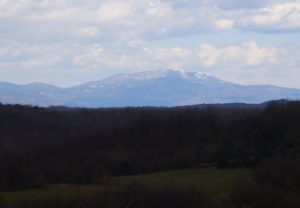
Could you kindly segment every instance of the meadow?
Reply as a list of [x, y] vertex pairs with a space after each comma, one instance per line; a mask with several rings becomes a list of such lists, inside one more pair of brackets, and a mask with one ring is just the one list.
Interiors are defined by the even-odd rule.
[[100, 185], [57, 184], [49, 185], [44, 188], [5, 192], [0, 192], [0, 199], [2, 199], [3, 206], [8, 207], [20, 207], [21, 205], [27, 207], [36, 207], [35, 201], [41, 207], [49, 205], [49, 201], [55, 201], [54, 198], [59, 199], [60, 203], [77, 200], [81, 197], [106, 195], [108, 191], [115, 191], [122, 187], [139, 186], [146, 187], [152, 190], [176, 190], [187, 191], [192, 190], [201, 197], [201, 196], [205, 196], [214, 201], [222, 200], [225, 197], [235, 188], [237, 182], [241, 179], [251, 180], [252, 176], [253, 170], [248, 168], [228, 169], [220, 169], [212, 167], [188, 169], [169, 171], [161, 171], [147, 174], [124, 176], [111, 178], [106, 184]]

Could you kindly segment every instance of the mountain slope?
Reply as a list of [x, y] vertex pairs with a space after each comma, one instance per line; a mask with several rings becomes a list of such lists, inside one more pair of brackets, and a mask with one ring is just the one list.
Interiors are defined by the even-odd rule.
[[0, 82], [0, 102], [4, 103], [23, 104], [39, 105], [43, 106], [54, 105], [58, 105], [63, 104], [60, 99], [63, 97], [64, 91], [63, 89], [50, 85], [41, 83], [34, 83], [26, 85], [18, 85], [2, 82]]
[[193, 72], [186, 72], [182, 70], [160, 70], [131, 74], [123, 74], [117, 75], [95, 82], [91, 82], [69, 88], [64, 89], [45, 84], [15, 85], [7, 83], [0, 83], [0, 102], [5, 103], [14, 103], [38, 105], [46, 106], [53, 105], [61, 105], [87, 107], [109, 107], [132, 106], [165, 106], [188, 105], [202, 103], [230, 103], [234, 102], [257, 103], [263, 102], [269, 100], [286, 98], [293, 99], [300, 99], [300, 90], [273, 86], [269, 85], [262, 85], [248, 86], [235, 84], [221, 80], [215, 77]]

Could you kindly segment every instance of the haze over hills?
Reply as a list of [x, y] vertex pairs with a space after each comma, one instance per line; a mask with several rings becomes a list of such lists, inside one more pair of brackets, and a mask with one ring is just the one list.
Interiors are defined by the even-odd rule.
[[95, 82], [90, 82], [80, 85], [68, 88], [61, 88], [46, 84], [40, 83], [35, 83], [24, 85], [18, 85], [2, 82], [0, 82], [0, 102], [4, 103], [23, 104], [37, 105], [41, 106], [62, 105], [75, 107], [113, 107], [136, 106], [171, 106], [188, 105], [204, 103], [232, 103], [236, 102], [251, 103], [260, 103], [270, 100], [287, 98], [292, 99], [300, 99], [300, 89], [287, 88], [268, 85], [241, 85], [228, 82], [215, 77], [195, 72], [188, 72], [176, 69], [166, 69], [168, 70], [149, 71], [131, 74], [120, 74]]

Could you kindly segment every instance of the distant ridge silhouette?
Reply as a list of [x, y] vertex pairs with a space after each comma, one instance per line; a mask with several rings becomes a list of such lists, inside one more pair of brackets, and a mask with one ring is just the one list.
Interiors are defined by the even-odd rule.
[[241, 85], [228, 82], [209, 75], [193, 72], [189, 72], [179, 69], [168, 69], [164, 70], [149, 71], [131, 74], [123, 74], [115, 75], [99, 81], [91, 82], [68, 88], [61, 88], [46, 84], [40, 83], [35, 83], [24, 85], [17, 85], [0, 81], [0, 102], [4, 103], [19, 104], [26, 104], [42, 106], [53, 106], [57, 105], [61, 106], [80, 107], [113, 107], [136, 106], [171, 106], [192, 105], [206, 103], [261, 103], [269, 100], [288, 99], [300, 99], [300, 89], [296, 89], [266, 85]]

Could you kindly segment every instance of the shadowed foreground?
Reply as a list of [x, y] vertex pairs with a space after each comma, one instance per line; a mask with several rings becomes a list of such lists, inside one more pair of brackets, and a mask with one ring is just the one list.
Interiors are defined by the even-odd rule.
[[[44, 108], [16, 105], [0, 105], [0, 206], [5, 207], [159, 207], [264, 207], [292, 208], [300, 207], [299, 197], [300, 187], [300, 101], [278, 101], [256, 107], [236, 105], [196, 106], [173, 108], [133, 108], [83, 109], [59, 107]], [[251, 174], [246, 173], [240, 177], [238, 172], [243, 173], [244, 170], [251, 170]], [[73, 184], [66, 189], [64, 184]]]

